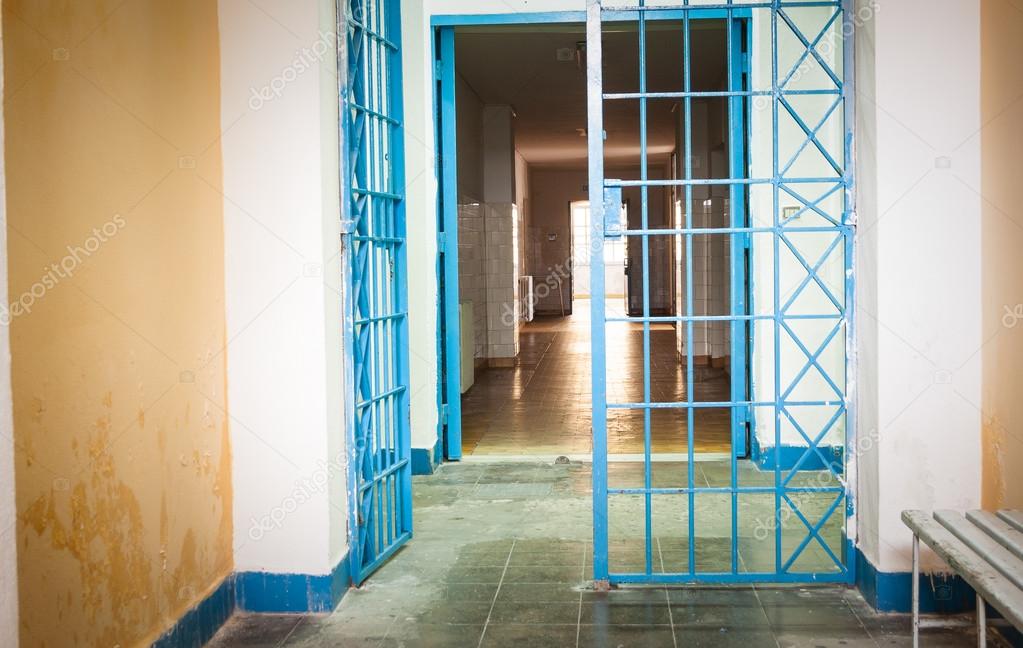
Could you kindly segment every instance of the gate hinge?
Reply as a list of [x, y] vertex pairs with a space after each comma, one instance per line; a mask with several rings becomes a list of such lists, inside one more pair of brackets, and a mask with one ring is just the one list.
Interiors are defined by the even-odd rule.
[[448, 404], [442, 404], [440, 407], [439, 417], [440, 415], [440, 424], [445, 427], [448, 423]]
[[437, 239], [438, 251], [439, 254], [445, 254], [447, 251], [447, 239], [448, 237], [446, 232], [440, 232]]
[[439, 78], [443, 75], [443, 61], [437, 58], [434, 63], [436, 77]]

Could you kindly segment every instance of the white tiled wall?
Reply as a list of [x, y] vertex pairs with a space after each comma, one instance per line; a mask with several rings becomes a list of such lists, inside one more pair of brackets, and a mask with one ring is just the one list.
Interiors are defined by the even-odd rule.
[[489, 205], [477, 202], [464, 201], [459, 206], [459, 284], [460, 300], [474, 302], [475, 357], [479, 359], [492, 358], [512, 358], [517, 356], [519, 348], [517, 330], [519, 318], [518, 283], [512, 220], [514, 216], [512, 204]]
[[[696, 316], [718, 316], [730, 314], [730, 248], [726, 235], [694, 236], [692, 243], [692, 314]], [[730, 323], [723, 322], [698, 322], [693, 325], [692, 349], [694, 356], [705, 356], [720, 360], [730, 355]], [[720, 228], [728, 226], [728, 200], [720, 198], [712, 198], [708, 202], [698, 201], [695, 207], [692, 221], [695, 228]], [[680, 244], [680, 252], [677, 256], [678, 269], [677, 300], [680, 314], [687, 314], [687, 281], [686, 244], [684, 238]], [[680, 354], [686, 355], [686, 326], [680, 326], [678, 330]]]
[[480, 202], [464, 201], [459, 206], [458, 224], [459, 284], [460, 301], [469, 301], [473, 302], [475, 358], [486, 358], [487, 336], [487, 287], [485, 269], [486, 263], [484, 206]]
[[485, 278], [487, 285], [487, 316], [488, 324], [486, 357], [491, 358], [515, 358], [519, 349], [517, 332], [519, 317], [517, 262], [513, 238], [515, 211], [511, 203], [505, 204], [489, 204], [485, 206], [485, 223], [487, 240]]

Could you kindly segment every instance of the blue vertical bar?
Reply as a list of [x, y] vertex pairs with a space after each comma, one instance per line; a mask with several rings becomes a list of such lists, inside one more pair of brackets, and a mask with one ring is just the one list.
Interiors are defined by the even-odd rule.
[[396, 347], [397, 358], [396, 371], [399, 384], [397, 422], [397, 461], [404, 461], [404, 466], [400, 470], [401, 534], [412, 534], [413, 525], [410, 411], [410, 343], [408, 313], [407, 215], [406, 210], [403, 81], [403, 70], [401, 58], [401, 27], [400, 4], [397, 0], [387, 0], [388, 15], [387, 36], [398, 48], [390, 51], [390, 87], [389, 98], [391, 117], [401, 126], [392, 130], [389, 138], [393, 192], [401, 197], [394, 206], [394, 236], [397, 240], [394, 285], [397, 297], [395, 311], [398, 317]]
[[603, 205], [604, 171], [603, 150], [604, 146], [602, 60], [602, 25], [600, 0], [587, 0], [587, 86], [588, 134], [588, 174], [591, 229], [590, 261], [591, 267], [591, 351], [592, 363], [593, 501], [594, 579], [598, 586], [607, 585], [609, 578], [608, 555], [607, 422], [605, 320], [605, 285], [603, 249], [604, 235], [604, 209]]
[[[739, 562], [738, 505], [738, 473], [737, 457], [745, 454], [745, 426], [738, 408], [733, 406], [731, 410], [732, 430], [732, 451], [730, 455], [730, 482], [732, 490], [730, 501], [731, 543], [730, 568], [732, 573], [738, 573]], [[743, 245], [735, 233], [729, 235], [730, 263], [730, 316], [744, 315], [742, 293], [739, 289], [744, 288], [745, 266]], [[729, 91], [742, 90], [741, 67], [737, 70], [735, 65], [742, 65], [741, 52], [735, 52], [736, 42], [741, 43], [741, 24], [733, 20], [732, 11], [729, 6], [726, 22], [727, 86]], [[740, 97], [731, 97], [728, 101], [729, 153], [730, 178], [736, 178], [737, 167], [741, 167], [742, 155], [737, 150], [744, 138], [744, 130], [739, 124], [742, 102]], [[744, 392], [737, 389], [745, 380], [745, 359], [735, 354], [737, 335], [745, 329], [740, 320], [731, 320], [731, 355], [730, 366], [731, 398], [733, 402], [744, 400]], [[744, 214], [739, 203], [739, 196], [744, 193], [744, 187], [731, 184], [729, 188], [730, 228], [741, 227], [736, 223], [740, 218], [745, 221]], [[744, 368], [737, 376], [737, 367]]]
[[[856, 368], [855, 364], [856, 320], [855, 273], [856, 243], [855, 230], [857, 222], [854, 178], [855, 158], [855, 40], [847, 36], [843, 41], [843, 81], [845, 144], [844, 171], [845, 193], [845, 214], [842, 223], [845, 228], [846, 246], [845, 253], [846, 287], [846, 384], [845, 423], [846, 449], [844, 459], [844, 474], [849, 475], [853, 467], [850, 462], [856, 460], [859, 445], [857, 439], [855, 413]], [[842, 34], [849, 35], [856, 33], [854, 0], [842, 0]], [[853, 554], [852, 538], [847, 538], [843, 546], [843, 558], [847, 571], [847, 583], [856, 583], [856, 561]], [[855, 514], [855, 498], [852, 488], [853, 480], [846, 478], [846, 529], [851, 529]]]
[[[733, 320], [730, 325], [730, 385], [732, 402], [748, 401], [748, 371], [747, 346], [751, 323], [741, 320]], [[748, 314], [747, 300], [748, 274], [746, 263], [746, 250], [750, 243], [748, 234], [730, 234], [729, 239], [731, 269], [730, 312], [731, 316], [744, 316]], [[745, 179], [749, 176], [746, 161], [745, 97], [737, 96], [729, 98], [730, 178]], [[743, 53], [743, 21], [728, 17], [728, 87], [731, 92], [747, 91], [744, 72], [748, 69], [749, 52]], [[733, 456], [746, 457], [749, 451], [747, 443], [749, 408], [742, 405], [731, 410]], [[730, 228], [743, 228], [747, 226], [746, 187], [732, 184], [730, 188]]]
[[[695, 527], [695, 422], [694, 395], [695, 381], [694, 368], [695, 356], [693, 348], [694, 333], [693, 282], [693, 233], [686, 233], [686, 315], [688, 319], [686, 323], [686, 398], [689, 405], [686, 410], [687, 429], [688, 541], [688, 570], [691, 576], [696, 574], [695, 546], [696, 542]], [[688, 93], [692, 92], [691, 47], [691, 14], [687, 11], [684, 16], [683, 25], [683, 78], [684, 92]], [[684, 100], [685, 140], [685, 177], [687, 181], [693, 179], [692, 158], [693, 153], [692, 132], [692, 98], [687, 95]], [[687, 183], [685, 190], [686, 230], [693, 230], [693, 186]]]
[[774, 457], [775, 489], [774, 495], [775, 529], [775, 572], [780, 574], [782, 570], [782, 554], [783, 520], [781, 512], [782, 500], [781, 469], [781, 418], [783, 405], [781, 401], [781, 372], [780, 331], [782, 319], [780, 297], [780, 234], [778, 230], [780, 222], [779, 136], [778, 132], [779, 122], [780, 92], [778, 82], [778, 22], [779, 0], [771, 0], [771, 64], [772, 110], [772, 221], [775, 232], [773, 236], [773, 313], [775, 318], [774, 329], [774, 381]]
[[356, 565], [361, 564], [361, 548], [358, 539], [358, 459], [356, 437], [356, 385], [355, 362], [353, 254], [352, 243], [352, 167], [349, 147], [353, 137], [349, 105], [353, 100], [350, 85], [352, 72], [349, 59], [351, 48], [348, 13], [350, 9], [348, 0], [337, 2], [336, 31], [338, 42], [338, 76], [340, 136], [339, 150], [340, 206], [341, 213], [342, 247], [341, 269], [342, 273], [342, 347], [353, 352], [343, 354], [344, 390], [344, 422], [346, 435], [348, 467], [347, 476], [348, 528], [353, 532], [349, 542], [350, 560]]
[[461, 423], [461, 344], [458, 263], [458, 238], [457, 151], [456, 122], [455, 34], [453, 27], [440, 28], [440, 55], [441, 151], [442, 213], [441, 234], [443, 242], [442, 259], [443, 285], [443, 335], [445, 371], [445, 383], [443, 387], [447, 409], [444, 445], [447, 460], [458, 461], [462, 456]]
[[[645, 234], [641, 237], [642, 270], [643, 328], [643, 403], [649, 403], [651, 399], [651, 382], [650, 291], [649, 235]], [[652, 498], [650, 490], [652, 486], [651, 410], [648, 404], [643, 410], [644, 440], [645, 530], [645, 566], [647, 575], [652, 573]], [[647, 156], [647, 125], [648, 109], [647, 100], [644, 96], [640, 101], [640, 179], [645, 183], [648, 179]], [[646, 93], [647, 88], [646, 69], [646, 12], [641, 12], [639, 18], [639, 93]], [[640, 187], [641, 195], [641, 226], [643, 230], [649, 230], [648, 186], [644, 184]], [[639, 6], [645, 6], [645, 0], [639, 0]]]

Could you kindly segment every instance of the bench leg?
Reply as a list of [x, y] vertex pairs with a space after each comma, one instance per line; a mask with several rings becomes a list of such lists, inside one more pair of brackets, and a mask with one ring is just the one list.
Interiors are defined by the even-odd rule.
[[976, 611], [978, 642], [979, 648], [986, 648], [987, 644], [987, 633], [986, 610], [985, 602], [981, 595], [977, 594], [976, 599], [977, 613]]
[[920, 610], [920, 597], [919, 574], [920, 569], [919, 560], [919, 552], [920, 546], [919, 536], [914, 533], [912, 547], [912, 626], [913, 648], [919, 648]]

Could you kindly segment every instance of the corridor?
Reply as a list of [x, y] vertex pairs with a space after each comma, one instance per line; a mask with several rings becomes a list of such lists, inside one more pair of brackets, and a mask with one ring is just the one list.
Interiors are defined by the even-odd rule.
[[[592, 452], [589, 301], [578, 301], [569, 317], [543, 317], [525, 325], [520, 332], [520, 353], [516, 367], [479, 369], [475, 384], [463, 397], [463, 453], [467, 456], [499, 455], [508, 456], [587, 456]], [[607, 325], [607, 399], [612, 402], [634, 402], [643, 401], [643, 326], [619, 323]], [[674, 327], [666, 324], [653, 324], [650, 336], [652, 401], [685, 401], [686, 367], [677, 360]], [[611, 455], [642, 455], [644, 448], [642, 411], [622, 410], [608, 413], [608, 450]], [[656, 454], [677, 454], [687, 452], [686, 410], [653, 410], [651, 417], [651, 449]], [[695, 419], [696, 452], [720, 456], [731, 450], [728, 409], [699, 409]], [[728, 401], [729, 379], [724, 370], [696, 366], [696, 401]]]

